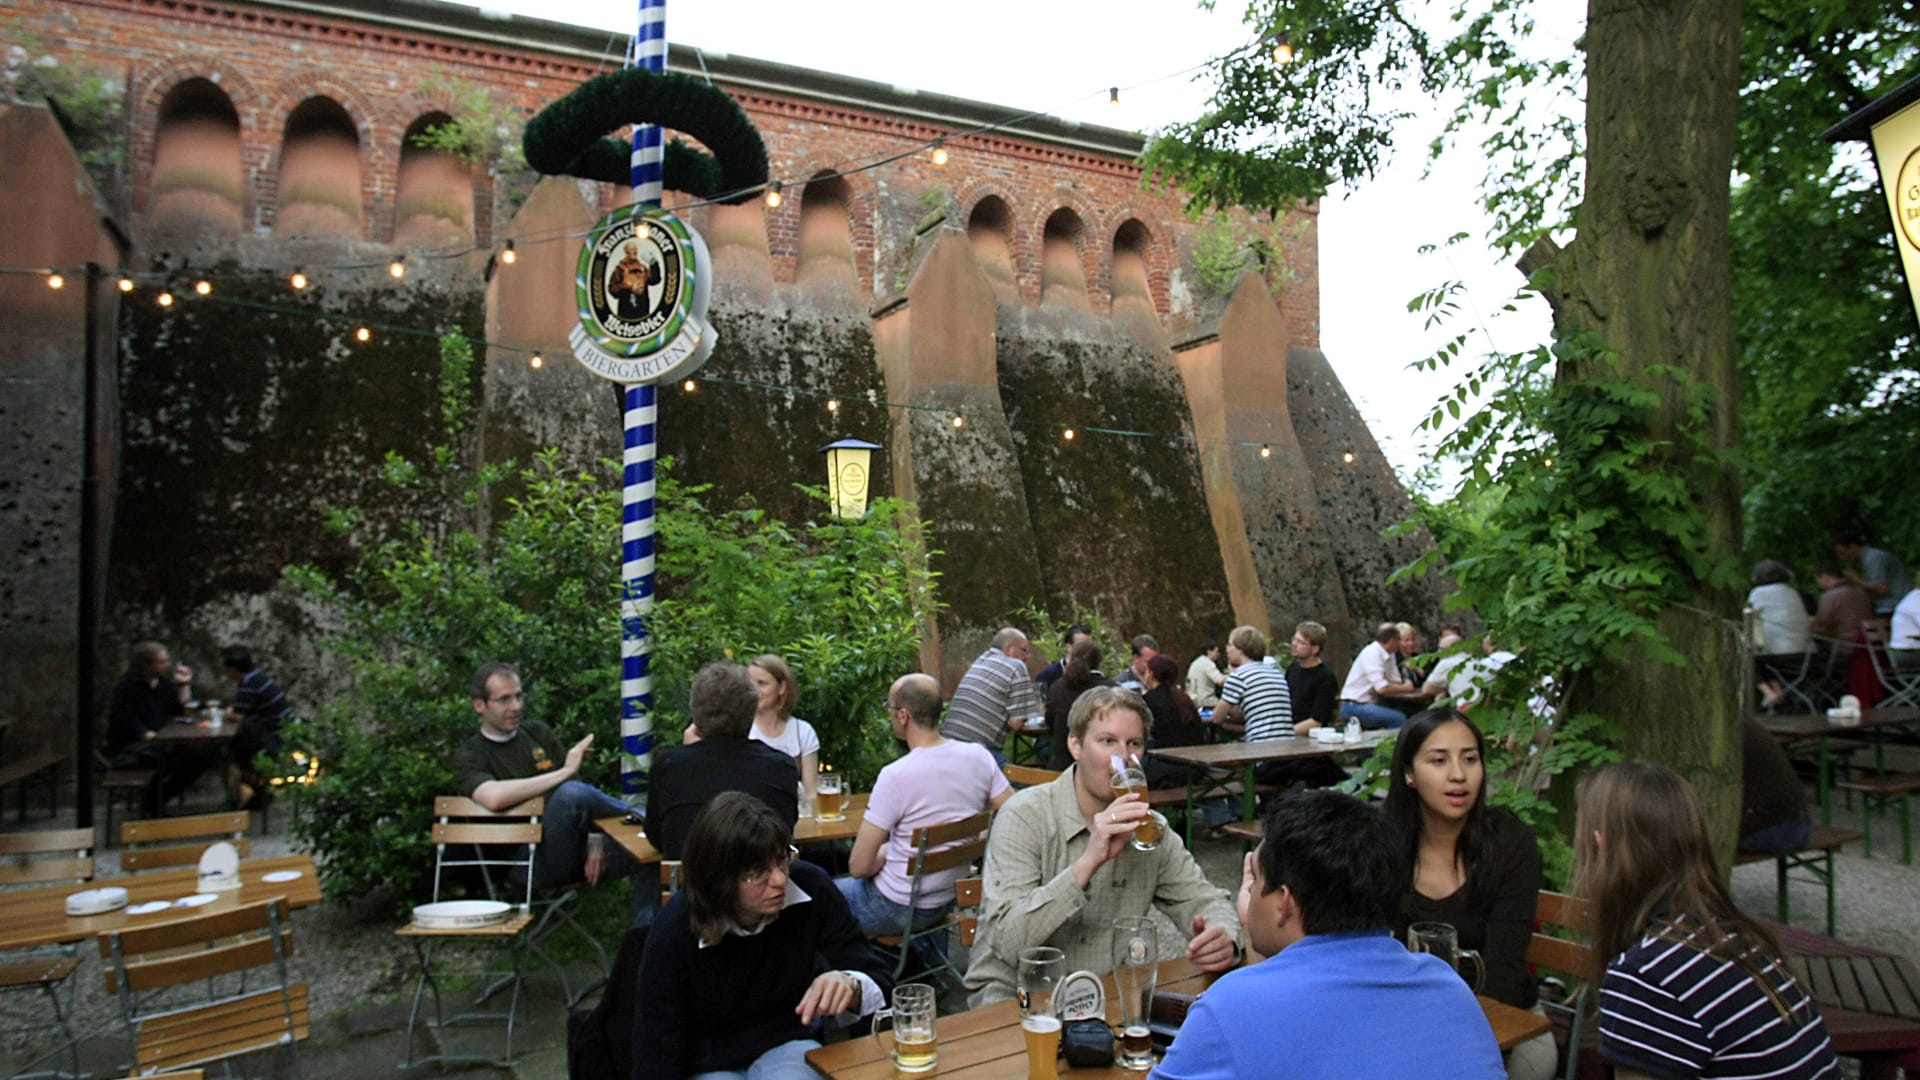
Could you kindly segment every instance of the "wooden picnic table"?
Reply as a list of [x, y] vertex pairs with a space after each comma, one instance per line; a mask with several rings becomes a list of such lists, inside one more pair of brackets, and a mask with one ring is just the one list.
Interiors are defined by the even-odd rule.
[[1046, 762], [1039, 757], [1038, 750], [1040, 741], [1049, 738], [1050, 730], [1044, 716], [1035, 716], [1019, 729], [1009, 729], [1003, 750], [1008, 760], [1016, 764], [1032, 763], [1043, 766]]
[[1898, 1069], [1920, 1070], [1920, 969], [1904, 957], [1769, 920], [1762, 920], [1778, 939], [1784, 953], [1783, 962], [1817, 1004], [1837, 1053], [1860, 1060], [1862, 1080], [1891, 1079]]
[[[94, 916], [76, 917], [65, 914], [66, 897], [82, 890], [106, 887], [127, 888], [129, 907], [151, 901], [173, 901], [198, 893], [198, 866], [95, 880], [89, 883], [46, 886], [0, 893], [0, 951], [80, 942], [102, 933], [149, 921], [158, 922], [187, 915], [213, 914], [274, 897], [284, 897], [289, 911], [316, 905], [323, 899], [311, 855], [292, 855], [242, 860], [239, 867], [241, 888], [217, 893], [214, 902], [189, 909], [172, 909], [147, 915], [128, 915], [126, 908]], [[266, 882], [265, 875], [292, 871], [301, 875], [292, 881]]]
[[[938, 1075], [943, 1078], [1024, 1078], [1027, 1071], [1027, 1058], [1017, 1002], [1005, 1001], [937, 1019], [939, 1050]], [[895, 1080], [889, 1035], [855, 1038], [807, 1052], [809, 1065], [830, 1080]], [[1481, 1002], [1503, 1051], [1552, 1027], [1545, 1017], [1482, 997]], [[1183, 956], [1160, 963], [1157, 989], [1198, 996], [1217, 976], [1202, 973]], [[1143, 1074], [1119, 1067], [1074, 1069], [1059, 1062], [1062, 1077], [1136, 1080]], [[1106, 980], [1108, 1023], [1119, 1020], [1118, 1001], [1110, 975]]]
[[[795, 843], [802, 843], [851, 839], [859, 832], [870, 795], [862, 792], [848, 797], [845, 817], [837, 821], [824, 822], [812, 817], [804, 818], [797, 822], [793, 835]], [[646, 836], [643, 825], [628, 824], [624, 817], [611, 816], [595, 819], [594, 824], [642, 864], [660, 862], [663, 856]]]
[[1195, 797], [1219, 784], [1207, 776], [1207, 770], [1241, 768], [1242, 775], [1243, 820], [1255, 820], [1257, 807], [1255, 768], [1264, 762], [1300, 760], [1360, 752], [1369, 753], [1394, 733], [1390, 731], [1366, 732], [1359, 743], [1329, 742], [1306, 736], [1152, 749], [1150, 755], [1189, 766], [1186, 807], [1188, 840], [1192, 840]]
[[1884, 760], [1879, 738], [1890, 730], [1920, 725], [1920, 707], [1903, 706], [1892, 708], [1863, 710], [1859, 720], [1836, 721], [1823, 713], [1779, 714], [1763, 714], [1759, 721], [1782, 744], [1810, 740], [1816, 741], [1816, 797], [1822, 813], [1822, 824], [1831, 824], [1831, 770], [1829, 739], [1865, 733], [1875, 742], [1876, 766], [1884, 771]]

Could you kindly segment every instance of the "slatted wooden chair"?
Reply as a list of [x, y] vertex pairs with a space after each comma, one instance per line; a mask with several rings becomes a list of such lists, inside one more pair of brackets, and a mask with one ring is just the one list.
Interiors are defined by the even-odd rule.
[[224, 841], [232, 843], [242, 859], [250, 854], [250, 816], [245, 810], [181, 817], [131, 821], [122, 824], [120, 837], [124, 850], [121, 857], [122, 871], [127, 873], [197, 864], [204, 853], [214, 843]]
[[114, 828], [114, 815], [116, 804], [124, 804], [124, 812], [131, 815], [143, 806], [148, 792], [154, 783], [156, 774], [153, 769], [116, 767], [105, 754], [95, 750], [93, 757], [97, 788], [101, 791], [105, 803], [106, 843], [110, 846], [118, 835]]
[[[435, 851], [434, 902], [446, 899], [463, 884], [462, 879], [477, 874], [491, 898], [510, 883], [518, 889], [516, 908], [503, 923], [460, 929], [436, 929], [410, 924], [395, 931], [415, 948], [418, 974], [406, 1030], [407, 1057], [402, 1070], [425, 1064], [475, 1063], [504, 1066], [513, 1061], [513, 1038], [518, 1019], [532, 916], [534, 859], [542, 834], [543, 798], [532, 799], [496, 814], [464, 797], [437, 797], [432, 835]], [[466, 1053], [442, 1053], [415, 1057], [414, 1037], [424, 998], [430, 990], [433, 1000], [433, 1027], [501, 1023], [505, 1030], [504, 1055], [497, 1057]], [[477, 976], [485, 981], [477, 998], [458, 1015], [445, 1015], [440, 981], [452, 975]], [[442, 952], [447, 945], [470, 945], [498, 955], [500, 966], [458, 968], [443, 961]], [[486, 1011], [482, 1007], [500, 988], [510, 992], [505, 1011]]]
[[[286, 1049], [294, 1074], [299, 1074], [297, 1044], [310, 1034], [308, 986], [292, 982], [287, 964], [294, 942], [283, 899], [274, 898], [222, 911], [104, 933], [98, 938], [101, 957], [111, 965], [104, 971], [107, 993], [117, 997], [134, 1045], [134, 1076], [145, 1076], [220, 1061], [278, 1047]], [[205, 984], [186, 1005], [158, 991], [189, 984]]]
[[[915, 828], [911, 834], [912, 851], [907, 870], [912, 882], [909, 907], [920, 909], [922, 900], [933, 898], [932, 886], [925, 880], [931, 875], [960, 866], [971, 866], [984, 855], [991, 815], [983, 811], [967, 818], [952, 822]], [[898, 982], [908, 965], [914, 941], [946, 934], [961, 923], [962, 915], [951, 910], [942, 920], [919, 929], [908, 929], [906, 933], [878, 935], [870, 940], [883, 954], [895, 956], [893, 979]], [[939, 960], [932, 971], [945, 970], [960, 978], [961, 973], [954, 969], [944, 952], [936, 950]]]
[[1524, 960], [1537, 971], [1544, 969], [1569, 979], [1569, 994], [1563, 1002], [1541, 1002], [1549, 1012], [1558, 1012], [1568, 1017], [1568, 1040], [1563, 1050], [1564, 1080], [1575, 1080], [1579, 1070], [1583, 1041], [1604, 966], [1591, 945], [1541, 931], [1549, 927], [1584, 938], [1591, 934], [1592, 916], [1587, 900], [1542, 889], [1538, 895], [1536, 914], [1538, 927], [1532, 936]]
[[1014, 788], [1021, 788], [1049, 783], [1061, 776], [1061, 771], [1009, 763], [1003, 766], [1003, 771]]
[[[0, 834], [0, 886], [60, 884], [79, 884], [92, 880], [94, 872], [92, 829], [64, 829]], [[59, 1031], [62, 1040], [42, 1057], [57, 1057], [64, 1049], [71, 1057], [73, 1075], [79, 1075], [78, 1040], [71, 1026], [75, 985], [70, 979], [79, 964], [72, 948], [53, 951], [31, 951], [0, 957], [0, 993], [41, 991], [53, 1016], [53, 1024], [31, 1024], [5, 1030], [9, 1034], [51, 1029]], [[64, 1003], [60, 991], [63, 985], [67, 988]], [[41, 1059], [25, 1062], [29, 1066]]]

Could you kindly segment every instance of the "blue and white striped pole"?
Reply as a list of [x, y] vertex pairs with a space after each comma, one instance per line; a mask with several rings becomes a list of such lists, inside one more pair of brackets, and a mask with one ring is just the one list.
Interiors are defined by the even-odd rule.
[[[657, 396], [654, 383], [634, 383], [625, 386], [622, 537], [622, 662], [621, 697], [622, 791], [630, 796], [644, 791], [654, 741], [648, 617], [652, 611], [655, 588], [655, 483]], [[634, 127], [631, 166], [632, 202], [659, 207], [662, 195], [662, 129], [655, 124]], [[629, 58], [630, 64], [660, 74], [666, 64], [665, 0], [639, 0], [638, 25]]]

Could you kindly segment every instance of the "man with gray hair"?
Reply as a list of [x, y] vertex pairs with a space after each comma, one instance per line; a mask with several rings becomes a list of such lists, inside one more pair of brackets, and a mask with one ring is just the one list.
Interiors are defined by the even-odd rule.
[[690, 722], [700, 735], [697, 742], [656, 752], [651, 771], [646, 816], [648, 838], [668, 860], [679, 860], [687, 833], [700, 809], [722, 791], [740, 791], [760, 799], [782, 817], [790, 829], [798, 821], [798, 772], [793, 757], [749, 738], [759, 697], [743, 665], [717, 661], [701, 668], [694, 678], [689, 701]]
[[1033, 719], [1045, 715], [1037, 690], [1026, 664], [1029, 651], [1028, 637], [1019, 629], [1008, 627], [996, 633], [989, 648], [976, 659], [957, 685], [940, 734], [949, 739], [986, 746], [1000, 765], [1006, 764], [1000, 748], [1009, 730], [1018, 730]]

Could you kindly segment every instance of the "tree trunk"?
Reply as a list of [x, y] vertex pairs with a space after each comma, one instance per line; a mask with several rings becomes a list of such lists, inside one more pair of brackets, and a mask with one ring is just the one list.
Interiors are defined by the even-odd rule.
[[[1729, 180], [1736, 135], [1740, 0], [1590, 0], [1586, 37], [1588, 86], [1586, 186], [1573, 245], [1565, 251], [1531, 253], [1528, 262], [1552, 269], [1547, 291], [1560, 332], [1594, 332], [1618, 358], [1618, 370], [1600, 372], [1591, 361], [1563, 361], [1559, 379], [1638, 377], [1655, 365], [1673, 365], [1714, 397], [1704, 418], [1689, 416], [1682, 382], [1667, 379], [1648, 433], [1663, 442], [1690, 435], [1715, 449], [1730, 449], [1738, 437], [1737, 391], [1730, 309]], [[1660, 662], [1638, 648], [1593, 677], [1594, 709], [1622, 726], [1626, 756], [1664, 763], [1693, 782], [1724, 856], [1730, 855], [1739, 816], [1743, 654], [1724, 620], [1735, 613], [1734, 597], [1699, 576], [1687, 584], [1687, 601], [1660, 613], [1659, 628], [1687, 661], [1684, 669]], [[1687, 471], [1712, 557], [1729, 558], [1739, 547], [1738, 479], [1730, 466], [1700, 465], [1691, 454], [1676, 453], [1667, 467]]]

